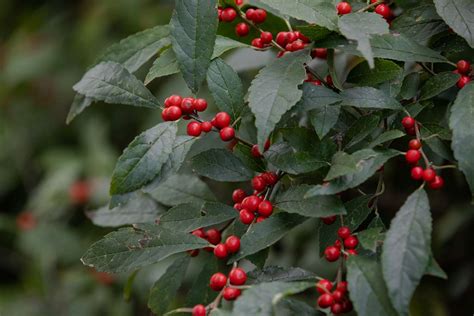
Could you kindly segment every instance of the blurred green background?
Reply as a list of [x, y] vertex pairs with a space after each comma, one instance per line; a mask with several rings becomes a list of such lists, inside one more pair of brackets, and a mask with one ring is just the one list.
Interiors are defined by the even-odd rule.
[[[65, 119], [74, 94], [71, 88], [106, 47], [122, 38], [149, 27], [168, 22], [174, 1], [138, 0], [86, 0], [78, 1], [2, 0], [0, 4], [0, 269], [0, 315], [16, 316], [45, 315], [149, 315], [146, 305], [148, 289], [169, 262], [164, 262], [138, 273], [131, 297], [123, 297], [128, 275], [113, 276], [97, 273], [83, 266], [79, 259], [89, 245], [109, 231], [92, 225], [83, 212], [106, 204], [109, 177], [120, 152], [138, 133], [159, 121], [160, 114], [124, 106], [94, 105], [68, 126]], [[449, 184], [445, 190], [431, 195], [435, 226], [434, 248], [435, 256], [448, 275], [448, 281], [426, 277], [416, 294], [412, 309], [414, 315], [472, 315], [474, 291], [474, 236], [474, 212], [464, 180], [457, 174], [447, 174]], [[318, 263], [313, 221], [275, 246], [269, 261], [275, 263], [301, 266], [326, 275], [333, 272]], [[387, 224], [414, 186], [409, 182], [404, 164], [395, 162], [386, 167], [388, 187], [380, 206]], [[171, 93], [188, 93], [179, 75], [153, 83], [151, 90], [162, 99]], [[248, 58], [233, 55], [229, 63], [249, 69]], [[232, 187], [219, 189], [215, 194], [228, 202]], [[215, 191], [218, 185], [209, 184]]]

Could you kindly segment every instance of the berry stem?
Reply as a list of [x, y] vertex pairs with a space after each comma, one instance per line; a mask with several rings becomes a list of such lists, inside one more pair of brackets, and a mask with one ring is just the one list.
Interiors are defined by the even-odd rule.
[[365, 7], [362, 8], [355, 12], [357, 13], [364, 12], [373, 8], [380, 4], [384, 3], [384, 1], [383, 0], [379, 0], [379, 1], [370, 4]]
[[249, 147], [252, 147], [253, 145], [253, 144], [237, 136], [235, 136], [234, 139]]
[[453, 164], [454, 165], [446, 165], [440, 166], [432, 165], [431, 167], [434, 169], [458, 169], [458, 166]]

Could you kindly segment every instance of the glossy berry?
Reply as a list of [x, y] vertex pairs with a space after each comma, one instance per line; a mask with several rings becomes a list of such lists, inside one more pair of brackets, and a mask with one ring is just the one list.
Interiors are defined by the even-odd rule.
[[329, 280], [325, 279], [321, 280], [316, 284], [316, 289], [320, 294], [324, 294], [331, 290], [333, 286], [331, 282]]
[[353, 249], [348, 249], [347, 252], [348, 255], [356, 255], [358, 254], [357, 250]]
[[284, 47], [289, 41], [288, 36], [288, 32], [279, 32], [276, 37], [276, 40], [277, 44]]
[[251, 44], [253, 47], [261, 49], [264, 48], [264, 44], [261, 38], [254, 38], [251, 43]]
[[337, 217], [335, 214], [334, 216], [330, 216], [321, 218], [321, 220], [322, 220], [324, 224], [329, 225], [333, 224], [336, 221]]
[[407, 151], [405, 155], [405, 160], [406, 158], [407, 163], [412, 164], [416, 164], [419, 160], [421, 157], [420, 151], [411, 149]]
[[342, 244], [340, 240], [338, 238], [336, 241], [335, 239], [334, 246], [337, 247], [339, 249], [343, 248], [342, 247]]
[[219, 135], [220, 133], [220, 138], [224, 141], [231, 141], [235, 136], [235, 130], [231, 127], [224, 127], [224, 128], [220, 130]]
[[444, 182], [443, 178], [439, 176], [435, 176], [434, 180], [429, 183], [429, 187], [434, 190], [436, 190], [440, 189], [444, 186]]
[[246, 209], [242, 209], [239, 213], [239, 217], [241, 221], [243, 224], [248, 225], [252, 223], [255, 218], [255, 214], [252, 212]]
[[432, 168], [428, 168], [423, 171], [423, 180], [427, 182], [429, 182], [433, 181], [436, 176], [436, 173]]
[[206, 307], [204, 305], [200, 304], [199, 305], [195, 305], [192, 310], [192, 316], [206, 316]]
[[206, 100], [201, 98], [194, 100], [194, 109], [199, 112], [202, 112], [206, 110], [208, 105]]
[[260, 35], [260, 37], [261, 39], [264, 44], [270, 44], [272, 42], [273, 38], [273, 37], [272, 33], [268, 32], [262, 32]]
[[257, 144], [256, 144], [252, 146], [251, 151], [251, 155], [256, 158], [258, 158], [262, 157], [262, 153], [261, 155], [259, 148]]
[[243, 0], [235, 0], [235, 4], [239, 6], [243, 4]]
[[409, 145], [408, 143], [410, 149], [414, 149], [417, 150], [421, 148], [422, 146], [421, 142], [417, 139], [413, 139], [409, 141]]
[[340, 291], [336, 289], [336, 290], [332, 292], [332, 294], [334, 301], [339, 302], [343, 300], [341, 299], [343, 299], [345, 295], [344, 296], [344, 292]]
[[261, 201], [260, 200], [257, 196], [253, 195], [252, 196], [246, 197], [242, 202], [242, 206], [244, 209], [248, 209], [249, 211], [253, 212], [257, 211], [259, 205]]
[[235, 189], [232, 194], [232, 198], [235, 203], [241, 203], [246, 196], [247, 196], [246, 192], [242, 189]]
[[212, 124], [209, 122], [206, 121], [201, 123], [201, 130], [206, 133], [210, 132], [212, 129]]
[[470, 77], [466, 76], [462, 76], [458, 81], [457, 83], [457, 87], [460, 89], [461, 89], [467, 84], [471, 81]]
[[297, 38], [301, 40], [305, 43], [309, 43], [312, 41], [302, 33], [298, 31], [295, 31], [294, 34], [296, 34]]
[[175, 121], [179, 119], [182, 115], [182, 111], [180, 107], [176, 106], [170, 106], [169, 108], [165, 108], [162, 113], [162, 117], [164, 121]]
[[205, 239], [206, 238], [206, 234], [202, 228], [198, 229], [197, 229], [192, 232], [192, 236], [193, 235], [197, 237]]
[[263, 191], [266, 187], [267, 185], [263, 177], [259, 176], [256, 176], [251, 180], [253, 189], [259, 192]]
[[165, 107], [176, 106], [180, 106], [182, 101], [182, 97], [178, 95], [172, 95], [166, 99], [164, 103]]
[[331, 305], [331, 313], [335, 315], [341, 314], [344, 313], [342, 304], [338, 303], [335, 303]]
[[265, 200], [261, 202], [258, 207], [258, 213], [263, 216], [265, 217], [269, 217], [272, 213], [273, 211], [273, 207], [271, 202], [267, 200]]
[[343, 226], [338, 229], [338, 236], [343, 239], [345, 239], [349, 237], [351, 233], [350, 228], [346, 226]]
[[338, 283], [336, 287], [337, 290], [343, 292], [341, 293], [346, 293], [348, 290], [348, 285], [347, 281], [342, 281]]
[[231, 253], [235, 253], [239, 251], [240, 247], [240, 238], [236, 236], [232, 235], [226, 239], [225, 244], [228, 252]]
[[279, 179], [277, 175], [273, 172], [266, 172], [260, 175], [262, 176], [262, 177], [265, 181], [267, 185], [275, 185], [278, 181]]
[[213, 274], [210, 279], [210, 288], [215, 291], [219, 291], [223, 289], [225, 286], [227, 282], [227, 278], [225, 274], [218, 272], [214, 274]]
[[201, 124], [198, 122], [190, 122], [187, 126], [187, 133], [189, 136], [193, 136], [196, 137], [200, 136], [202, 130], [201, 128]]
[[325, 257], [329, 262], [333, 262], [339, 259], [340, 255], [340, 251], [337, 247], [333, 246], [329, 246], [324, 250]]
[[219, 243], [220, 243], [222, 237], [220, 231], [216, 229], [212, 228], [212, 229], [207, 230], [206, 234], [206, 238], [211, 244], [216, 245]]
[[255, 17], [255, 9], [254, 9], [251, 8], [246, 11], [245, 15], [247, 19], [253, 21], [253, 20]]
[[343, 15], [351, 13], [352, 9], [351, 5], [347, 2], [343, 1], [343, 2], [338, 3], [337, 8], [338, 14]]
[[253, 19], [252, 21], [257, 24], [263, 23], [266, 19], [267, 15], [267, 12], [264, 10], [259, 8], [255, 10]]
[[231, 7], [227, 7], [229, 8], [224, 9], [221, 14], [221, 20], [224, 22], [230, 22], [234, 21], [237, 16], [237, 13], [235, 9]]
[[330, 307], [334, 302], [334, 300], [331, 294], [325, 293], [326, 294], [322, 294], [317, 300], [317, 303], [319, 307], [324, 308]]
[[457, 65], [457, 70], [462, 74], [466, 74], [470, 72], [471, 68], [471, 66], [469, 62], [465, 60], [459, 60], [456, 65]]
[[228, 252], [225, 244], [217, 244], [213, 251], [215, 256], [220, 259], [224, 259], [228, 256]]
[[348, 236], [344, 241], [344, 247], [347, 249], [355, 249], [357, 246], [359, 242], [358, 243], [358, 238], [355, 236]]
[[223, 298], [228, 301], [232, 301], [238, 298], [241, 294], [241, 290], [234, 288], [232, 288], [228, 287], [224, 289], [223, 294]]
[[230, 125], [231, 119], [230, 115], [228, 113], [224, 112], [220, 112], [215, 115], [215, 119], [213, 124], [216, 128], [221, 129]]
[[259, 223], [265, 220], [266, 219], [268, 218], [263, 216], [258, 216], [256, 220], [256, 223]]
[[375, 13], [376, 13], [382, 16], [387, 19], [391, 17], [392, 13], [390, 8], [388, 5], [384, 4], [379, 4], [381, 5], [377, 5], [375, 9]]
[[237, 36], [244, 37], [248, 35], [250, 31], [250, 30], [249, 26], [245, 23], [242, 22], [242, 23], [237, 24], [235, 28], [235, 33], [236, 31]]
[[422, 167], [418, 166], [416, 166], [411, 169], [411, 178], [414, 180], [421, 180], [423, 179], [423, 175], [424, 171]]
[[314, 58], [326, 59], [327, 57], [327, 49], [325, 48], [316, 48], [312, 50], [311, 56]]
[[405, 129], [413, 128], [414, 127], [416, 122], [415, 119], [409, 116], [407, 116], [402, 119], [402, 125], [403, 125]]
[[229, 274], [229, 278], [230, 284], [235, 285], [242, 285], [246, 283], [247, 277], [246, 272], [242, 269], [237, 267], [232, 269]]
[[191, 114], [194, 110], [194, 101], [196, 101], [192, 98], [184, 98], [182, 101], [180, 106], [183, 113], [186, 114]]
[[233, 207], [235, 209], [239, 211], [243, 208], [242, 207], [241, 203], [235, 203]]

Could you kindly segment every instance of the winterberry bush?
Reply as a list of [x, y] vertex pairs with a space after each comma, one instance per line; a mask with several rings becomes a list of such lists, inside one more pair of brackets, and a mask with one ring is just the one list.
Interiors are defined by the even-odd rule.
[[[73, 88], [77, 92], [68, 121], [96, 101], [142, 107], [161, 112], [162, 122], [138, 135], [123, 152], [112, 175], [109, 206], [93, 215], [94, 222], [108, 226], [132, 225], [110, 233], [92, 245], [82, 259], [83, 264], [108, 273], [132, 272], [172, 256], [174, 261], [151, 289], [148, 306], [155, 314], [190, 313], [194, 315], [289, 315], [342, 314], [354, 311], [361, 315], [408, 315], [411, 298], [424, 274], [446, 277], [431, 252], [432, 220], [427, 192], [449, 186], [442, 173], [461, 171], [470, 187], [474, 189], [474, 128], [474, 87], [471, 83], [474, 40], [474, 4], [467, 0], [427, 0], [406, 10], [392, 1], [264, 0], [255, 1], [177, 0], [170, 23], [132, 35], [110, 48]], [[319, 241], [313, 248], [328, 264], [337, 266], [337, 273], [329, 279], [297, 267], [265, 266], [268, 249], [299, 225], [315, 219], [314, 233]], [[418, 185], [391, 221], [383, 221], [378, 203], [386, 188], [385, 163], [403, 162], [395, 168]], [[251, 48], [262, 54], [272, 54], [271, 60], [247, 84], [220, 56], [236, 48]], [[147, 87], [153, 80], [180, 72], [192, 95], [173, 94], [160, 101]], [[181, 287], [185, 275], [199, 255], [206, 260], [181, 307], [171, 310], [171, 303]], [[232, 194], [233, 206], [215, 200], [204, 181], [240, 183]], [[133, 75], [155, 58], [143, 82]], [[214, 137], [213, 145], [191, 152], [207, 137]], [[314, 303], [287, 297], [304, 292]], [[190, 165], [195, 174], [182, 174], [183, 165]], [[203, 85], [213, 98], [202, 98]], [[217, 106], [218, 113], [211, 112], [208, 103]]]

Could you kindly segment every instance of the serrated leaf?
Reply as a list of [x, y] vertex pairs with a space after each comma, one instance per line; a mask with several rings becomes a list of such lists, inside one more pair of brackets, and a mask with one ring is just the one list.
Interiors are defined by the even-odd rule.
[[316, 24], [309, 24], [307, 25], [300, 25], [296, 26], [296, 29], [309, 38], [313, 41], [318, 41], [323, 39], [327, 37], [331, 32], [330, 30], [326, 28]]
[[387, 142], [403, 137], [407, 134], [399, 130], [390, 130], [381, 134], [368, 145], [368, 148], [372, 148]]
[[220, 56], [226, 52], [233, 49], [240, 48], [251, 48], [252, 46], [246, 44], [232, 39], [224, 36], [217, 35], [215, 43], [214, 51], [212, 56], [212, 60]]
[[342, 97], [338, 94], [330, 89], [323, 86], [319, 86], [309, 83], [303, 83], [303, 93], [301, 101], [297, 104], [303, 109], [301, 110], [307, 111], [321, 108], [324, 106], [334, 104], [342, 101]]
[[305, 270], [298, 267], [286, 267], [272, 266], [268, 266], [258, 270], [254, 270], [248, 273], [249, 283], [254, 284], [273, 282], [277, 281], [286, 282], [313, 280], [317, 277], [314, 273]]
[[361, 142], [365, 139], [379, 127], [380, 117], [377, 115], [367, 115], [360, 118], [354, 122], [346, 132], [344, 139], [344, 148], [352, 148]]
[[296, 214], [278, 213], [259, 223], [253, 225], [242, 237], [240, 251], [235, 255], [229, 259], [230, 262], [234, 262], [270, 246], [279, 240], [292, 229], [307, 220], [307, 218]]
[[276, 59], [261, 70], [253, 81], [249, 90], [249, 95], [248, 100], [250, 109], [254, 114], [256, 119], [255, 124], [257, 128], [257, 136], [258, 144], [262, 151], [264, 144], [283, 115], [295, 105], [300, 99], [302, 95], [302, 91], [297, 88], [303, 82], [307, 74], [303, 65], [311, 59], [306, 49], [298, 52], [287, 54], [280, 58]]
[[171, 30], [171, 38], [172, 46], [179, 64], [180, 69], [189, 88], [195, 93], [198, 91], [206, 76], [207, 70], [210, 64], [214, 49], [218, 24], [217, 7], [217, 0], [176, 0], [176, 4], [170, 24]]
[[234, 304], [233, 310], [231, 316], [246, 316], [250, 315], [269, 316], [273, 316], [273, 309], [277, 302], [286, 296], [296, 294], [314, 286], [314, 282], [270, 282], [268, 283], [263, 283], [253, 286], [244, 292]]
[[84, 111], [84, 109], [91, 105], [94, 101], [92, 98], [89, 98], [81, 94], [76, 94], [67, 117], [66, 122], [68, 124], [78, 115], [82, 112]]
[[395, 309], [402, 315], [408, 315], [409, 304], [412, 296], [417, 286], [426, 270], [430, 257], [431, 249], [430, 250], [431, 240], [432, 222], [428, 198], [426, 193], [423, 189], [419, 189], [410, 195], [395, 217], [392, 221], [384, 242], [381, 260], [382, 264], [383, 276], [386, 283], [391, 300]]
[[432, 253], [431, 253], [429, 262], [428, 263], [425, 273], [425, 274], [429, 275], [443, 279], [447, 279], [448, 277], [446, 273], [440, 266], [434, 257]]
[[144, 82], [146, 86], [152, 81], [157, 78], [174, 74], [179, 73], [179, 65], [174, 52], [170, 47], [160, 54], [160, 56], [155, 60], [146, 77]]
[[177, 259], [172, 265], [168, 267], [165, 273], [152, 286], [148, 300], [148, 306], [155, 315], [162, 315], [166, 313], [174, 300], [183, 281], [186, 274], [186, 271], [190, 261], [190, 256], [186, 255]]
[[472, 192], [474, 192], [474, 165], [472, 162], [472, 158], [474, 154], [474, 131], [472, 127], [472, 123], [474, 120], [474, 84], [471, 83], [460, 90], [454, 103], [451, 109], [451, 113], [449, 121], [449, 125], [453, 133], [451, 147], [454, 153], [454, 156], [458, 162], [459, 169], [463, 172], [470, 187]]
[[140, 106], [152, 108], [158, 108], [161, 104], [153, 95], [141, 82], [120, 64], [113, 62], [102, 62], [88, 71], [79, 82], [74, 85], [73, 89], [80, 94], [95, 101], [103, 101], [107, 103]]
[[355, 309], [359, 315], [384, 316], [396, 316], [398, 315], [391, 304], [383, 278], [380, 265], [375, 258], [371, 258], [359, 255], [360, 256], [351, 256], [347, 262], [347, 267], [348, 271], [347, 278], [349, 289], [350, 297]]
[[237, 73], [227, 64], [221, 59], [217, 57], [211, 64], [208, 70], [207, 79], [208, 87], [214, 99], [219, 110], [229, 113], [233, 121], [239, 118], [242, 113], [244, 102], [244, 96], [242, 83]]
[[370, 86], [374, 87], [377, 85], [386, 81], [389, 81], [399, 77], [403, 73], [403, 69], [394, 62], [392, 61], [381, 59], [374, 59], [374, 66], [371, 70], [367, 62], [362, 62], [352, 69], [348, 76], [347, 81], [348, 82], [354, 83], [360, 86]]
[[320, 139], [324, 138], [334, 126], [337, 122], [340, 114], [340, 106], [334, 105], [328, 105], [317, 109], [309, 111], [309, 117], [314, 128]]
[[285, 0], [260, 0], [260, 2], [269, 6], [281, 12], [282, 14], [291, 16], [291, 17], [311, 23], [314, 23], [333, 31], [337, 30], [337, 13], [335, 9], [335, 3], [331, 0], [295, 0], [290, 2]]
[[200, 175], [217, 181], [228, 182], [237, 182], [249, 180], [253, 177], [254, 173], [243, 164], [243, 162], [234, 155], [228, 149], [210, 149], [199, 154], [193, 157], [191, 164], [194, 171]]
[[429, 99], [438, 95], [448, 89], [452, 87], [456, 84], [461, 75], [450, 72], [443, 72], [436, 75], [427, 80], [421, 89], [420, 101], [424, 100]]
[[389, 33], [388, 23], [379, 14], [367, 12], [357, 12], [355, 13], [347, 14], [340, 17], [338, 21], [338, 25], [341, 33], [347, 38], [351, 40], [355, 40], [358, 42], [357, 49], [361, 52], [362, 56], [366, 59], [371, 69], [374, 68], [374, 60], [370, 40], [373, 35], [381, 35]]
[[452, 29], [458, 34], [464, 38], [471, 47], [474, 47], [474, 3], [470, 0], [434, 0], [437, 12]]
[[218, 261], [213, 255], [205, 257], [202, 264], [202, 268], [192, 284], [186, 296], [186, 306], [194, 306], [203, 302], [209, 302], [213, 300], [217, 293], [210, 288], [209, 283], [210, 277], [219, 270]]
[[351, 155], [341, 151], [339, 151], [332, 157], [331, 167], [329, 171], [324, 180], [325, 181], [330, 181], [338, 177], [349, 174], [357, 172], [357, 160]]
[[397, 110], [401, 110], [402, 108], [399, 102], [395, 99], [389, 96], [382, 91], [371, 87], [356, 87], [348, 89], [341, 92], [341, 96], [343, 97], [342, 105], [348, 106], [352, 106], [362, 108], [385, 109]]
[[176, 123], [161, 123], [156, 126], [144, 132], [135, 138], [124, 151], [118, 160], [112, 178], [110, 190], [110, 194], [124, 194], [141, 188], [155, 178], [162, 167], [168, 160], [169, 156], [172, 152], [173, 144], [176, 138], [177, 128]]
[[374, 228], [370, 228], [363, 231], [357, 234], [358, 239], [362, 247], [373, 252], [376, 252], [378, 244], [382, 244], [383, 240], [382, 235], [383, 237], [382, 231], [382, 227], [376, 227]]
[[385, 162], [394, 157], [401, 154], [401, 153], [395, 150], [378, 150], [364, 149], [352, 154], [358, 162], [358, 171], [355, 173], [341, 177], [323, 185], [316, 185], [306, 193], [305, 198], [307, 198], [318, 195], [330, 195], [338, 193], [357, 186], [361, 184], [371, 177]]
[[304, 185], [293, 186], [284, 192], [278, 195], [274, 204], [278, 209], [288, 213], [294, 213], [309, 217], [325, 217], [333, 215], [346, 214], [346, 211], [343, 204], [339, 198], [335, 196], [318, 196], [310, 198], [304, 198], [305, 194], [312, 187], [309, 185]]
[[123, 228], [108, 234], [98, 241], [89, 248], [81, 259], [84, 265], [94, 268], [99, 271], [104, 271], [114, 273], [130, 271], [155, 263], [174, 254], [207, 246], [208, 242], [189, 233], [183, 233], [161, 230], [158, 235], [148, 231], [143, 231], [130, 228]]

